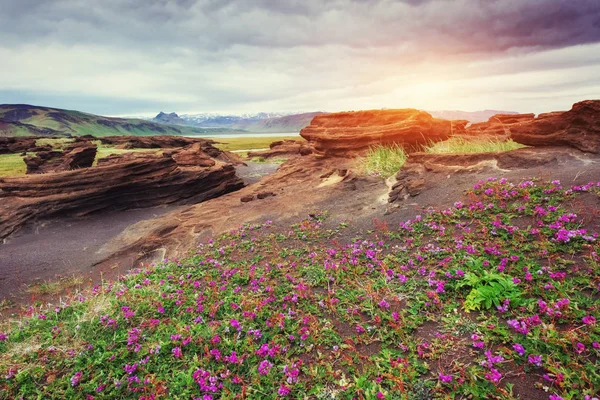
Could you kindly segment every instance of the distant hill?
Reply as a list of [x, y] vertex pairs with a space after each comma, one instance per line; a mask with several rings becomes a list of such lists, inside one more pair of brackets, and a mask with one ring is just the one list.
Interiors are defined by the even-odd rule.
[[486, 110], [470, 112], [465, 111], [453, 110], [438, 110], [434, 111], [426, 111], [436, 118], [450, 120], [467, 120], [472, 123], [483, 122], [488, 121], [491, 116], [498, 114], [518, 114], [518, 112], [508, 111], [490, 110]]
[[197, 135], [226, 132], [230, 133], [231, 129], [206, 129], [187, 126], [178, 126], [131, 118], [116, 118], [106, 117], [70, 110], [20, 104], [1, 104], [0, 109], [0, 136], [71, 136], [92, 135], [96, 136], [129, 135], [141, 136], [162, 135]]
[[206, 128], [216, 128], [240, 130], [256, 133], [289, 133], [298, 132], [310, 123], [313, 117], [323, 112], [311, 112], [307, 113], [283, 115], [272, 113], [261, 113], [249, 115], [229, 115], [207, 114], [187, 114], [179, 115], [173, 112], [168, 114], [161, 111], [157, 116], [152, 119], [153, 122], [174, 124], [182, 126], [190, 126]]

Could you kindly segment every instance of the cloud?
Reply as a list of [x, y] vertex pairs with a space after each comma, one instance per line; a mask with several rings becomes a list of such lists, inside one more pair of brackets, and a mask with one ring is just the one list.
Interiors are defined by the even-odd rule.
[[[300, 109], [304, 110], [404, 106], [407, 100], [432, 104], [431, 108], [455, 108], [454, 104], [486, 107], [499, 103], [514, 107], [556, 107], [588, 93], [598, 82], [593, 74], [582, 73], [575, 82], [569, 74], [583, 67], [599, 68], [600, 16], [600, 3], [596, 0], [408, 0], [404, 1], [330, 0], [137, 0], [106, 0], [99, 2], [72, 0], [0, 0], [0, 95], [11, 92], [11, 99], [36, 93], [50, 100], [54, 92], [58, 104], [102, 113], [151, 112], [157, 104], [176, 111], [231, 111]], [[430, 89], [428, 94], [410, 92], [435, 84], [444, 89], [443, 99]], [[543, 97], [543, 86], [548, 86], [548, 101], [530, 101], [531, 92]], [[558, 85], [571, 87], [568, 94], [549, 91]], [[495, 84], [513, 91], [498, 91]], [[111, 97], [119, 101], [102, 103]]]

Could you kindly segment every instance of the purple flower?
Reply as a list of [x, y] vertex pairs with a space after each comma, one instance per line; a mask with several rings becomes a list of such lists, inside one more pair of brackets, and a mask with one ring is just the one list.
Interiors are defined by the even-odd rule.
[[499, 382], [502, 377], [502, 375], [497, 369], [493, 368], [491, 368], [489, 374], [488, 372], [485, 376], [485, 378], [491, 381], [496, 383]]
[[525, 353], [525, 348], [520, 344], [516, 343], [512, 346], [514, 350], [515, 351], [521, 356], [523, 356]]
[[78, 386], [80, 382], [82, 375], [82, 371], [78, 371], [70, 379], [72, 387]]
[[180, 347], [176, 347], [172, 349], [173, 356], [176, 358], [181, 358], [182, 356], [182, 352]]
[[0, 341], [6, 341], [8, 339], [8, 335], [5, 333], [1, 333], [0, 331]]
[[258, 369], [258, 371], [260, 375], [267, 375], [270, 371], [270, 370], [273, 366], [273, 364], [266, 360], [264, 360], [259, 364]]
[[288, 387], [284, 385], [281, 385], [278, 391], [278, 394], [281, 396], [287, 396], [291, 391], [292, 390]]
[[452, 382], [453, 378], [452, 375], [445, 375], [441, 373], [439, 373], [439, 380], [444, 383], [448, 383]]
[[542, 365], [542, 356], [540, 355], [529, 355], [528, 358], [528, 362], [538, 367], [541, 367]]
[[379, 307], [387, 309], [389, 309], [390, 306], [388, 302], [384, 299], [382, 300], [378, 303]]
[[582, 321], [584, 324], [591, 325], [596, 323], [596, 318], [590, 315], [589, 315], [582, 318]]

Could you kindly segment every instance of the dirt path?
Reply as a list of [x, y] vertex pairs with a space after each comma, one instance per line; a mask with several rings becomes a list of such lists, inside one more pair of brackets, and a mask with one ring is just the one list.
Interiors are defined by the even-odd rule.
[[[100, 274], [95, 265], [102, 261], [108, 256], [104, 246], [134, 224], [155, 219], [165, 214], [189, 206], [169, 205], [158, 207], [97, 214], [82, 218], [53, 218], [32, 223], [0, 244], [0, 302], [4, 299], [17, 303], [31, 300], [31, 294], [26, 292], [27, 287], [32, 284], [47, 281], [56, 281], [61, 278], [75, 276], [86, 282], [100, 280]], [[278, 164], [258, 163], [246, 163], [249, 165], [237, 167], [238, 175], [247, 184], [258, 182], [262, 177], [272, 174], [279, 166]], [[116, 275], [124, 270], [111, 271], [110, 266], [104, 273], [104, 278], [110, 278], [111, 273]]]

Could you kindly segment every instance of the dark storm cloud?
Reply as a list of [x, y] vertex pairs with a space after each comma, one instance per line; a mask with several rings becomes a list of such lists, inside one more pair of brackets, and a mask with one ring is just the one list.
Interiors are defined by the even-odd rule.
[[91, 42], [142, 46], [199, 45], [215, 49], [241, 44], [262, 47], [317, 46], [330, 44], [352, 46], [393, 46], [409, 41], [413, 50], [457, 52], [496, 52], [512, 48], [535, 47], [553, 48], [600, 41], [600, 2], [596, 0], [468, 0], [418, 0], [396, 1], [340, 0], [323, 1], [261, 0], [254, 1], [232, 0], [137, 0], [74, 1], [60, 0], [25, 1], [3, 0], [0, 28], [10, 45], [17, 45], [24, 40], [57, 40], [68, 43]]
[[[538, 92], [547, 79], [558, 92], [569, 85], [574, 89], [563, 95], [570, 100], [581, 92], [588, 93], [597, 89], [594, 67], [599, 67], [600, 31], [600, 0], [188, 0], [0, 0], [0, 103], [22, 99], [56, 99], [62, 106], [74, 108], [87, 104], [101, 112], [154, 110], [159, 106], [181, 111], [237, 109], [338, 109], [346, 107], [415, 106], [440, 97], [436, 89], [426, 88], [435, 80], [445, 87], [447, 96], [457, 102], [457, 94], [479, 93], [480, 99], [468, 98], [463, 104], [480, 104], [486, 90], [506, 93], [506, 88], [515, 88], [503, 100], [527, 99], [521, 89], [529, 84]], [[470, 87], [470, 92], [447, 86], [453, 83]], [[579, 73], [577, 81], [570, 76]]]

